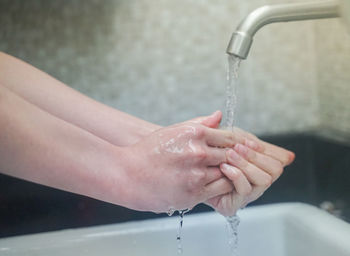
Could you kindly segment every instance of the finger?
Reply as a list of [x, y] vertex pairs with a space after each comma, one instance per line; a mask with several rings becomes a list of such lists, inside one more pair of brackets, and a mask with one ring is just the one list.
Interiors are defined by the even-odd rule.
[[261, 141], [264, 146], [264, 150], [263, 153], [274, 158], [279, 161], [285, 166], [290, 164], [294, 161], [295, 157], [295, 154], [292, 152], [278, 146], [262, 141]]
[[241, 144], [237, 144], [234, 148], [236, 152], [246, 159], [248, 161], [254, 165], [258, 167], [269, 174], [272, 178], [273, 182], [278, 179], [283, 172], [283, 166], [281, 162], [269, 156], [256, 152], [249, 148]]
[[244, 138], [244, 140], [243, 144], [258, 152], [263, 152], [264, 150], [264, 146], [262, 142], [254, 135], [243, 130], [237, 127], [234, 127], [233, 132]]
[[203, 119], [201, 122], [202, 125], [212, 128], [218, 128], [222, 119], [222, 113], [221, 111], [217, 111], [212, 114], [212, 115], [207, 118]]
[[216, 197], [216, 196], [225, 194], [233, 191], [234, 188], [232, 182], [225, 177], [223, 177], [213, 182], [208, 184], [204, 187], [203, 200], [204, 201], [208, 200], [210, 198]]
[[208, 147], [207, 150], [207, 152], [205, 160], [205, 164], [208, 166], [218, 166], [222, 163], [227, 162], [226, 155], [226, 153], [227, 149], [223, 148]]
[[250, 183], [256, 186], [260, 186], [265, 188], [265, 189], [269, 187], [271, 185], [272, 181], [272, 177], [268, 174], [256, 166], [250, 163], [242, 157], [236, 152], [231, 149], [227, 151], [227, 155], [228, 163], [240, 169], [245, 175]]
[[213, 182], [223, 177], [224, 177], [224, 175], [220, 169], [219, 167], [208, 167], [207, 169], [205, 181], [205, 184], [208, 184]]
[[262, 142], [256, 139], [257, 140], [253, 140], [246, 138], [244, 138], [244, 145], [257, 152], [262, 152], [260, 153], [264, 152], [265, 148]]
[[245, 145], [251, 148], [256, 151], [267, 155], [279, 161], [285, 166], [290, 164], [294, 161], [295, 157], [294, 153], [290, 151], [262, 140], [261, 140], [254, 135], [239, 128], [235, 127], [233, 132], [237, 133], [246, 138], [246, 140], [244, 144]]
[[246, 205], [251, 202], [256, 200], [261, 197], [264, 193], [266, 189], [262, 188], [264, 187], [259, 187], [255, 186], [257, 187], [253, 187], [253, 189], [250, 195], [246, 198], [246, 202], [245, 203]]
[[221, 111], [217, 111], [215, 112], [209, 116], [200, 117], [190, 120], [192, 122], [199, 123], [207, 127], [213, 128], [217, 128], [218, 127], [220, 123], [222, 118], [222, 114]]
[[[205, 200], [205, 204], [209, 205], [210, 206], [215, 209], [218, 208], [219, 204], [221, 203], [220, 201], [223, 196], [224, 195], [220, 195], [209, 199], [206, 201]], [[226, 196], [225, 194], [224, 196]]]
[[234, 185], [234, 187], [237, 193], [243, 196], [246, 196], [250, 194], [252, 190], [252, 187], [247, 179], [241, 171], [237, 168], [233, 166], [231, 166], [227, 164], [221, 164], [220, 168], [223, 173], [224, 173], [226, 177], [232, 181]]
[[235, 144], [244, 142], [244, 138], [236, 134], [231, 131], [221, 130], [217, 129], [207, 128], [205, 131], [205, 138], [206, 142], [209, 146], [216, 147], [233, 147]]
[[208, 205], [212, 207], [218, 212], [224, 216], [234, 216], [239, 209], [246, 205], [246, 198], [242, 196], [235, 192], [233, 192], [225, 195], [221, 195], [210, 199], [205, 202]]
[[238, 133], [247, 138], [251, 140], [257, 141], [258, 139], [259, 141], [258, 137], [252, 134], [237, 127], [234, 127], [234, 132]]

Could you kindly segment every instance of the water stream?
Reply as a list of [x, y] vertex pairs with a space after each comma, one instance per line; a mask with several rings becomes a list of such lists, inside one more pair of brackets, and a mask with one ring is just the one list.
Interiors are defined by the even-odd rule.
[[[229, 55], [228, 60], [227, 82], [226, 91], [227, 98], [226, 99], [226, 113], [225, 128], [233, 131], [235, 120], [235, 110], [237, 102], [236, 90], [237, 86], [238, 78], [238, 72], [240, 64], [240, 59], [236, 57]], [[240, 222], [240, 218], [236, 215], [235, 216], [227, 217], [227, 224], [229, 239], [228, 238], [231, 254], [231, 256], [238, 256], [237, 248], [238, 246], [238, 227]], [[182, 245], [182, 236], [181, 238], [184, 216], [190, 209], [185, 210], [178, 210], [179, 214], [179, 225], [177, 235], [177, 248], [178, 254], [182, 254], [183, 250]], [[171, 217], [176, 210], [171, 207], [167, 213]]]
[[191, 209], [188, 209], [184, 210], [180, 210], [179, 213], [179, 224], [177, 236], [177, 244], [178, 254], [182, 254], [183, 250], [182, 245], [182, 240], [181, 236], [183, 224], [184, 217], [185, 213], [189, 212], [190, 210]]
[[[176, 239], [177, 241], [177, 250], [178, 254], [182, 254], [183, 250], [182, 243], [182, 232], [184, 217], [185, 214], [191, 210], [192, 209], [187, 209], [183, 210], [178, 210], [179, 214], [179, 225]], [[169, 215], [167, 216], [172, 216], [177, 210], [173, 209], [175, 208], [170, 208], [167, 213]]]
[[226, 105], [225, 128], [228, 129], [232, 130], [234, 126], [235, 120], [235, 113], [237, 102], [237, 98], [236, 94], [237, 92], [238, 76], [238, 72], [240, 65], [241, 59], [232, 55], [228, 55], [228, 66], [227, 75], [226, 96]]
[[[229, 130], [233, 130], [235, 123], [235, 113], [237, 102], [238, 71], [239, 69], [241, 59], [232, 55], [228, 55], [228, 66], [227, 75], [226, 98], [226, 113], [225, 128]], [[228, 238], [230, 248], [231, 256], [238, 256], [238, 228], [240, 221], [239, 215], [234, 215], [236, 216], [231, 216], [226, 218], [227, 222], [228, 233], [229, 239]]]
[[231, 256], [237, 256], [239, 255], [238, 250], [238, 227], [240, 223], [240, 219], [238, 215], [233, 215], [235, 216], [226, 217], [227, 222], [228, 236], [229, 236], [228, 241], [230, 249], [230, 252]]

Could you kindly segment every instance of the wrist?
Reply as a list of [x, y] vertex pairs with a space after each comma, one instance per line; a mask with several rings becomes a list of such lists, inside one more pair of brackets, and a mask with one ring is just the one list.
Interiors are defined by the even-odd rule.
[[108, 157], [108, 168], [102, 182], [102, 194], [104, 195], [101, 200], [105, 201], [135, 210], [144, 210], [140, 207], [139, 198], [142, 193], [140, 184], [137, 185], [138, 177], [142, 172], [137, 170], [141, 169], [140, 164], [141, 152], [137, 153], [135, 152], [136, 148], [132, 146], [120, 147], [113, 146], [113, 150], [109, 150], [110, 154]]
[[152, 123], [144, 122], [146, 123], [141, 126], [140, 126], [136, 129], [135, 130], [135, 139], [136, 143], [138, 142], [145, 137], [149, 135], [157, 130], [161, 129], [163, 127]]

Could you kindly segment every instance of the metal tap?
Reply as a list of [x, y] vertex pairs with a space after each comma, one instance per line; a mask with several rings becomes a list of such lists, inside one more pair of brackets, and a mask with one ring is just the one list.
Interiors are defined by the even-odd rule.
[[316, 19], [335, 18], [340, 16], [340, 1], [336, 0], [327, 0], [329, 1], [324, 1], [305, 3], [295, 3], [287, 4], [269, 5], [258, 8], [249, 14], [239, 25], [236, 30], [232, 35], [231, 39], [227, 48], [227, 54], [234, 55], [242, 59], [246, 59], [252, 44], [255, 33], [264, 26], [271, 23], [295, 21]]

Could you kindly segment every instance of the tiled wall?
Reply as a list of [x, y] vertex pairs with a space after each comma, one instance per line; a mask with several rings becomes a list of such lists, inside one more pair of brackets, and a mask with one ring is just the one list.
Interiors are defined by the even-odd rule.
[[[215, 1], [205, 0], [159, 0], [155, 1], [143, 0], [63, 0], [59, 1], [37, 0], [1, 0], [0, 5], [0, 50], [16, 56], [29, 62], [84, 93], [107, 104], [150, 121], [165, 125], [209, 113], [224, 106], [226, 78], [226, 57], [224, 52], [233, 29], [242, 17], [251, 10], [265, 3], [296, 2], [283, 0], [258, 1], [220, 0]], [[257, 34], [248, 60], [243, 62], [240, 75], [237, 121], [239, 126], [259, 134], [271, 134], [311, 130], [321, 126], [349, 131], [350, 115], [346, 105], [349, 101], [349, 71], [349, 41], [343, 43], [344, 31], [337, 23], [325, 21], [277, 24], [268, 26]], [[332, 54], [323, 54], [329, 50]]]
[[321, 132], [325, 135], [333, 138], [350, 141], [350, 32], [350, 27], [347, 32], [345, 26], [338, 20], [332, 20], [327, 22], [323, 21], [316, 24], [316, 41], [318, 77], [320, 108]]

